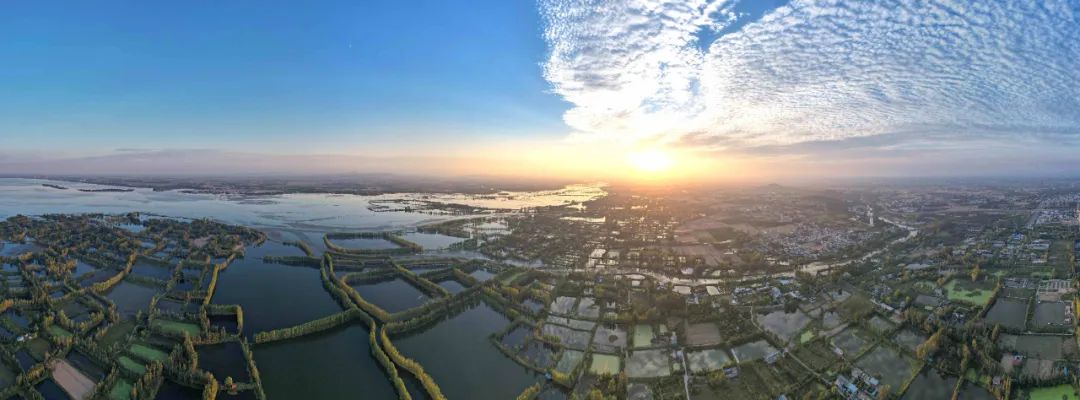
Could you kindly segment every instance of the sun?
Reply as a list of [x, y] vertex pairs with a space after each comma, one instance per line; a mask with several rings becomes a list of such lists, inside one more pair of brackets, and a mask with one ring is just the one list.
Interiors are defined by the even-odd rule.
[[640, 172], [649, 173], [657, 173], [667, 171], [672, 165], [672, 159], [665, 153], [659, 150], [652, 149], [630, 153], [628, 156], [629, 163]]

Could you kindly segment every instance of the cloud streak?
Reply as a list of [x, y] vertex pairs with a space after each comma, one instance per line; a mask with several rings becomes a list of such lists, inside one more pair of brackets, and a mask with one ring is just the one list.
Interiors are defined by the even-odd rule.
[[886, 1], [844, 2], [820, 0], [794, 1], [703, 44], [700, 33], [719, 31], [740, 18], [734, 1], [719, 1], [601, 0], [541, 0], [539, 9], [545, 20], [545, 36], [551, 51], [543, 70], [555, 93], [574, 105], [563, 117], [578, 138], [632, 142], [656, 140], [702, 149], [772, 147], [880, 136], [901, 142], [908, 135], [924, 140], [929, 132], [940, 142], [975, 140], [1059, 140], [1080, 135], [1080, 1]]

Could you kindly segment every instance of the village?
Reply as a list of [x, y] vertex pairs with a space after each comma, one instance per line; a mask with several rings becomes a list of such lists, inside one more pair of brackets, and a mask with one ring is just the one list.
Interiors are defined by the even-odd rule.
[[[290, 385], [290, 376], [319, 382], [341, 373], [325, 356], [306, 360], [303, 372], [295, 370], [305, 340], [332, 343], [349, 335], [366, 344], [351, 375], [386, 382], [381, 396], [403, 398], [461, 398], [475, 387], [489, 387], [490, 398], [549, 399], [1042, 399], [1075, 398], [1078, 366], [1076, 264], [1080, 235], [1075, 204], [1038, 190], [871, 188], [801, 189], [773, 185], [733, 191], [663, 193], [617, 187], [592, 200], [503, 212], [481, 210], [402, 231], [332, 231], [317, 240], [202, 220], [181, 220], [135, 213], [14, 217], [1, 224], [4, 298], [0, 320], [0, 398], [291, 398], [312, 391], [331, 398], [348, 393], [348, 387]], [[470, 374], [457, 366], [473, 357], [483, 357]]]

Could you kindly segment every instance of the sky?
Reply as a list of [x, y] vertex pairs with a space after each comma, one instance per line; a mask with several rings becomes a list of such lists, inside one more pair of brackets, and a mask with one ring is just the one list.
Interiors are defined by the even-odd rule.
[[[492, 175], [669, 181], [732, 181], [858, 176], [1075, 175], [1080, 158], [1080, 1], [594, 0], [478, 1], [465, 6], [445, 1], [186, 2], [174, 5], [129, 1], [6, 2], [0, 26], [0, 173], [175, 174], [396, 172], [441, 175]], [[666, 169], [640, 163], [660, 157]]]

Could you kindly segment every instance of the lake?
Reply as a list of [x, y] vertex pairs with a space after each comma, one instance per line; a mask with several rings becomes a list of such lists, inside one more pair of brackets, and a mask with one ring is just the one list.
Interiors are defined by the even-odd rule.
[[485, 302], [442, 322], [424, 332], [392, 340], [403, 355], [421, 363], [440, 385], [444, 394], [451, 399], [513, 399], [523, 390], [534, 383], [540, 378], [504, 355], [489, 341], [488, 336], [505, 328], [511, 321], [485, 304]]
[[[400, 193], [371, 196], [324, 194], [290, 194], [263, 196], [227, 196], [187, 193], [175, 190], [157, 192], [148, 188], [137, 188], [130, 192], [82, 192], [77, 189], [101, 189], [109, 186], [35, 179], [0, 178], [0, 219], [18, 215], [40, 215], [54, 213], [82, 213], [95, 212], [119, 214], [133, 211], [182, 218], [210, 218], [223, 222], [248, 226], [271, 231], [283, 231], [290, 235], [298, 233], [311, 244], [320, 240], [322, 231], [400, 229], [414, 226], [421, 222], [446, 219], [425, 214], [401, 212], [376, 212], [369, 209], [373, 202], [395, 200], [423, 200], [513, 210], [521, 208], [565, 204], [572, 201], [584, 201], [603, 196], [605, 191], [596, 185], [572, 185], [560, 190], [532, 192], [513, 192], [503, 196], [476, 196], [457, 194]], [[58, 184], [71, 189], [61, 190], [45, 187], [41, 184]]]
[[267, 397], [273, 399], [295, 399], [299, 398], [322, 399], [354, 398], [362, 394], [364, 398], [379, 399], [394, 399], [397, 395], [381, 367], [372, 357], [370, 352], [368, 331], [363, 325], [353, 325], [288, 341], [259, 345], [254, 348], [255, 359], [261, 375]]
[[133, 317], [140, 311], [148, 311], [149, 305], [154, 295], [158, 293], [158, 289], [151, 288], [124, 280], [105, 293], [105, 297], [112, 301], [116, 304], [118, 312], [125, 317]]
[[244, 313], [244, 334], [250, 338], [257, 332], [271, 330], [291, 326], [339, 312], [343, 309], [323, 287], [318, 269], [290, 266], [262, 262], [265, 255], [293, 254], [295, 247], [273, 242], [268, 242], [258, 247], [249, 247], [245, 257], [236, 260], [225, 270], [220, 272], [217, 286], [212, 302], [219, 304], [240, 304]]
[[430, 299], [423, 292], [402, 278], [395, 278], [392, 280], [368, 283], [359, 283], [351, 285], [364, 299], [391, 313], [403, 311], [423, 304]]
[[[129, 192], [82, 192], [78, 190], [108, 188], [100, 185], [32, 179], [0, 178], [0, 218], [22, 215], [141, 212], [146, 216], [192, 219], [203, 218], [255, 228], [265, 232], [270, 239], [260, 247], [247, 247], [246, 254], [220, 273], [212, 303], [242, 305], [244, 317], [243, 334], [250, 340], [256, 332], [288, 327], [342, 311], [341, 307], [323, 287], [318, 269], [262, 262], [265, 255], [299, 255], [299, 249], [281, 242], [303, 240], [317, 252], [326, 251], [321, 238], [328, 232], [402, 230], [405, 238], [439, 254], [462, 238], [415, 232], [416, 226], [460, 217], [393, 211], [380, 213], [369, 209], [375, 203], [399, 200], [444, 202], [511, 210], [589, 200], [606, 194], [600, 187], [577, 185], [554, 191], [504, 193], [490, 196], [410, 193], [373, 196], [317, 194], [292, 194], [265, 196], [223, 196], [137, 188]], [[267, 396], [272, 399], [307, 398], [394, 398], [398, 397], [380, 365], [371, 357], [366, 326], [350, 325], [313, 335], [252, 347]], [[511, 321], [482, 303], [414, 335], [394, 339], [402, 353], [421, 362], [450, 398], [497, 399], [513, 398], [540, 378], [502, 354], [489, 341], [487, 336], [506, 327]], [[392, 312], [420, 305], [428, 297], [401, 279], [365, 287], [357, 284], [360, 293]], [[238, 344], [199, 346], [201, 366], [220, 376], [247, 377]], [[105, 294], [127, 319], [147, 309], [153, 296], [164, 290], [123, 280]], [[79, 262], [72, 274], [83, 277], [79, 284], [85, 286], [107, 279], [117, 273]], [[141, 277], [168, 280], [174, 269], [139, 260], [132, 273]], [[157, 398], [185, 398], [200, 391], [165, 382]], [[334, 240], [344, 247], [369, 248], [395, 247], [387, 241]], [[0, 250], [7, 256], [40, 249], [31, 243], [5, 243]], [[533, 360], [546, 365], [554, 362], [546, 348], [526, 349]], [[116, 342], [132, 328], [122, 323], [110, 330], [107, 342]], [[36, 362], [25, 349], [14, 354], [20, 366], [27, 368]], [[49, 379], [37, 388], [50, 399], [59, 388]], [[446, 280], [440, 283], [455, 293], [465, 288], [458, 280]], [[4, 315], [23, 327], [29, 320], [11, 310]], [[72, 355], [74, 363], [83, 369], [94, 365], [80, 355]], [[140, 224], [124, 224], [119, 227], [135, 234], [146, 229]], [[212, 323], [236, 329], [229, 317], [214, 318]], [[480, 280], [491, 279], [495, 274], [481, 270], [470, 274]], [[198, 283], [196, 274], [178, 287], [186, 291]], [[182, 304], [166, 301], [160, 307], [177, 312]], [[71, 302], [72, 314], [87, 315], [85, 308]], [[416, 392], [416, 381], [404, 374], [411, 391]], [[46, 182], [67, 187], [68, 191], [44, 186]], [[6, 380], [13, 371], [0, 371], [0, 379]], [[57, 286], [55, 296], [66, 293]], [[505, 223], [494, 227], [505, 231]]]

